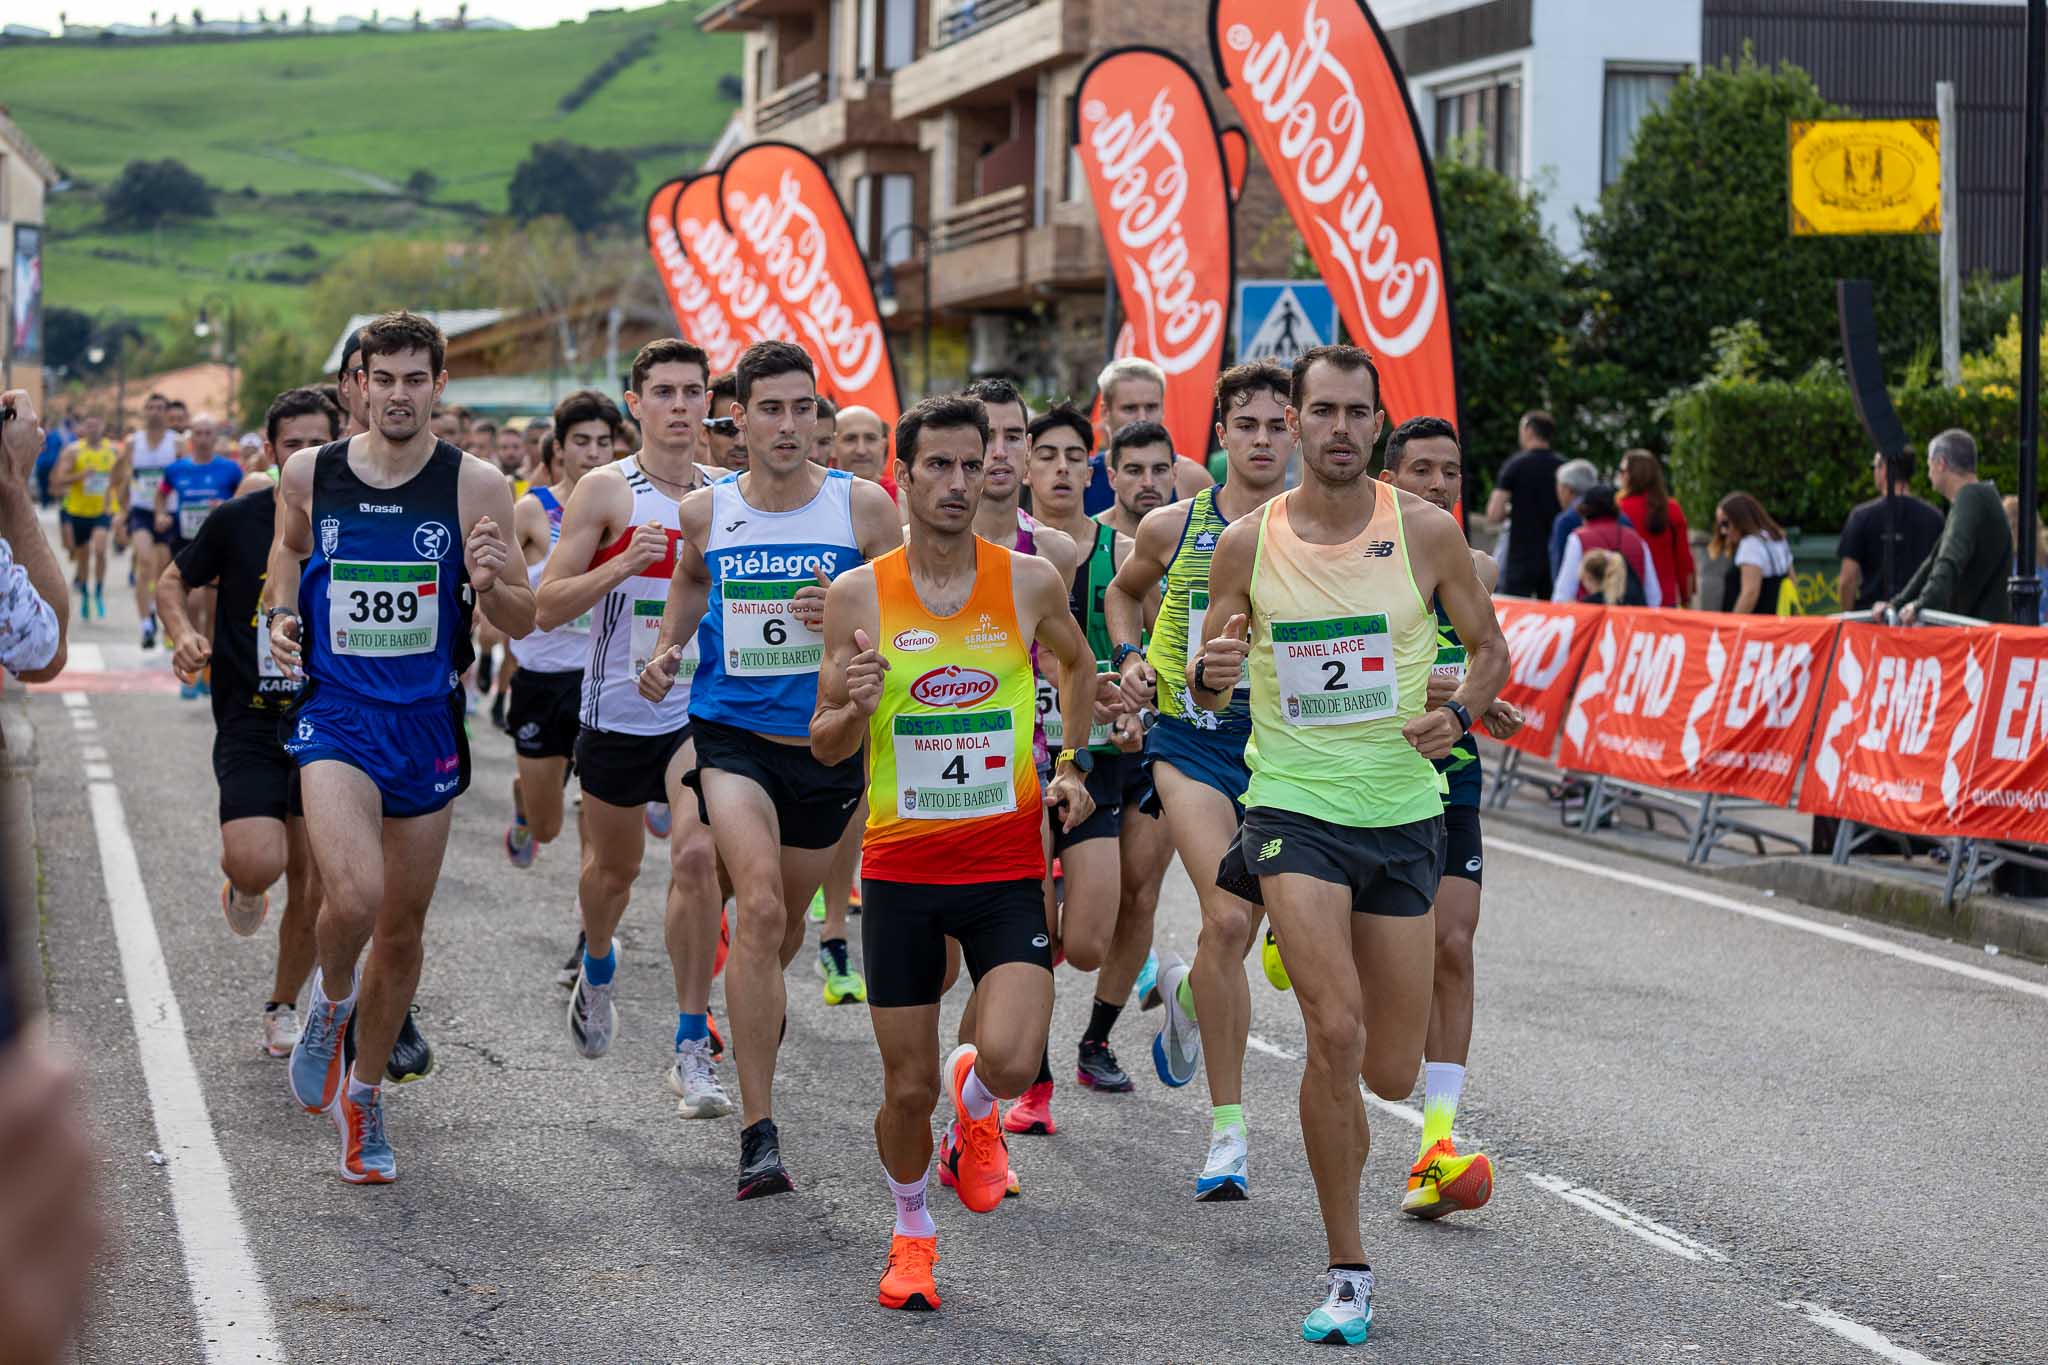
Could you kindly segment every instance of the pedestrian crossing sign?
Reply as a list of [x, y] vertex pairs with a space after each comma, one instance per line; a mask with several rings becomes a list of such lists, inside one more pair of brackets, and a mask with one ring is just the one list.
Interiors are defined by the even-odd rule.
[[1319, 280], [1249, 280], [1238, 283], [1236, 353], [1240, 361], [1270, 356], [1283, 365], [1291, 365], [1306, 349], [1335, 341], [1336, 335], [1336, 307], [1328, 286]]

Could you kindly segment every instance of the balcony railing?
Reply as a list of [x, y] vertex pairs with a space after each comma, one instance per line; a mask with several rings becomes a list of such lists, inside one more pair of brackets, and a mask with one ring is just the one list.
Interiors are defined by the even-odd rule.
[[786, 124], [820, 107], [828, 101], [829, 85], [823, 73], [813, 71], [761, 100], [756, 119], [758, 129], [765, 132]]
[[1031, 197], [1028, 185], [1016, 185], [960, 204], [940, 219], [935, 236], [937, 250], [953, 250], [993, 240], [1031, 227]]
[[938, 19], [934, 48], [945, 47], [1035, 6], [1042, 0], [956, 0]]

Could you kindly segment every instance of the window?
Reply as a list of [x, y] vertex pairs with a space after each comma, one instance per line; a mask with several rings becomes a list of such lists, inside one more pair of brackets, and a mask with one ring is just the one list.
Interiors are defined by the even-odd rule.
[[1602, 145], [1603, 160], [1601, 185], [1603, 189], [1617, 180], [1632, 150], [1634, 141], [1643, 119], [1652, 111], [1662, 106], [1675, 86], [1681, 72], [1671, 69], [1611, 68], [1605, 74]]
[[857, 177], [854, 183], [853, 223], [857, 244], [864, 258], [872, 261], [881, 255], [888, 265], [901, 265], [914, 255], [914, 233], [899, 231], [902, 225], [913, 221], [914, 177], [906, 172]]
[[884, 73], [891, 72], [910, 63], [915, 55], [916, 0], [881, 0], [884, 7], [881, 36], [879, 69]]
[[1520, 73], [1518, 68], [1439, 88], [1435, 91], [1436, 153], [1439, 157], [1456, 156], [1497, 171], [1518, 182], [1521, 169]]

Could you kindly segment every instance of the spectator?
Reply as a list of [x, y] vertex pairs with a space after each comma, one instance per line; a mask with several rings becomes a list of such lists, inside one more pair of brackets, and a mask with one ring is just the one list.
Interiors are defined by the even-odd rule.
[[1697, 568], [1691, 544], [1689, 526], [1680, 503], [1669, 494], [1660, 462], [1651, 451], [1633, 448], [1623, 454], [1617, 482], [1620, 495], [1618, 502], [1622, 524], [1633, 527], [1643, 538], [1649, 550], [1668, 606], [1683, 607], [1691, 604], [1697, 585]]
[[1928, 445], [1927, 464], [1930, 484], [1952, 504], [1935, 549], [1889, 604], [1897, 608], [1901, 622], [1909, 625], [1924, 610], [1942, 611], [2004, 624], [2013, 620], [2007, 580], [2014, 560], [2014, 543], [1995, 484], [1977, 478], [1977, 450], [1973, 437], [1958, 428], [1938, 434]]
[[[1552, 521], [1549, 536], [1548, 554], [1551, 578], [1554, 583], [1561, 567], [1566, 543], [1570, 535], [1583, 524], [1584, 519], [1579, 510], [1579, 502], [1584, 493], [1600, 482], [1599, 470], [1589, 460], [1575, 459], [1562, 464], [1557, 472], [1557, 497], [1562, 509]], [[1618, 517], [1621, 525], [1635, 529], [1628, 516], [1624, 513]]]
[[46, 439], [27, 391], [18, 390], [0, 394], [0, 407], [9, 414], [0, 424], [0, 666], [29, 682], [49, 681], [60, 673], [65, 661], [65, 633], [68, 627], [69, 597], [61, 566], [40, 529], [26, 480]]
[[814, 445], [809, 459], [824, 468], [831, 468], [836, 439], [837, 407], [829, 398], [819, 396], [816, 405], [816, 424], [814, 430]]
[[[1567, 537], [1560, 569], [1553, 586], [1552, 600], [1562, 602], [1603, 600], [1604, 591], [1589, 588], [1583, 573], [1587, 555], [1602, 551], [1619, 556], [1623, 562], [1622, 605], [1655, 607], [1662, 605], [1662, 594], [1656, 566], [1642, 537], [1619, 521], [1615, 489], [1597, 484], [1580, 497], [1579, 508], [1584, 523]], [[1602, 565], [1595, 583], [1604, 587], [1612, 570]]]
[[[2043, 525], [2037, 512], [2036, 528], [2036, 576], [2043, 586], [2043, 600], [2048, 602], [2048, 526]], [[2007, 495], [2002, 499], [2008, 526], [2013, 538], [2015, 552], [2014, 575], [2018, 575], [2018, 561], [2017, 550], [2019, 543], [2018, 521], [2019, 515], [2017, 496]]]
[[[0, 1360], [24, 1362], [69, 1359], [68, 1345], [82, 1315], [93, 1262], [106, 1236], [94, 1194], [96, 1154], [84, 1118], [73, 1066], [58, 1059], [37, 1042], [19, 1039], [0, 1047]], [[0, 915], [0, 932], [5, 932], [5, 915]]]
[[46, 507], [54, 500], [49, 480], [63, 451], [74, 440], [72, 419], [68, 418], [49, 431], [34, 464], [34, 479], [40, 503]]
[[[1847, 519], [1836, 550], [1841, 561], [1837, 595], [1844, 610], [1864, 611], [1893, 595], [1931, 553], [1940, 536], [1943, 519], [1938, 509], [1906, 492], [1911, 472], [1909, 458], [1903, 451], [1891, 460], [1890, 477], [1894, 497], [1888, 506], [1884, 495], [1887, 476], [1886, 457], [1879, 451], [1872, 456], [1873, 479], [1881, 496], [1858, 505]], [[1885, 576], [1885, 546], [1888, 537], [1892, 547], [1892, 577]]]
[[1547, 537], [1561, 505], [1557, 490], [1557, 474], [1564, 461], [1549, 447], [1555, 431], [1554, 420], [1548, 412], [1533, 410], [1523, 414], [1519, 428], [1519, 452], [1503, 463], [1487, 505], [1486, 520], [1498, 524], [1506, 517], [1508, 524], [1506, 550], [1496, 555], [1502, 566], [1499, 590], [1503, 595], [1542, 598], [1555, 576], [1547, 571]]
[[1715, 533], [1708, 550], [1712, 558], [1733, 557], [1724, 577], [1722, 610], [1739, 614], [1780, 614], [1780, 600], [1793, 569], [1793, 557], [1783, 531], [1754, 496], [1740, 490], [1724, 497], [1716, 509]]

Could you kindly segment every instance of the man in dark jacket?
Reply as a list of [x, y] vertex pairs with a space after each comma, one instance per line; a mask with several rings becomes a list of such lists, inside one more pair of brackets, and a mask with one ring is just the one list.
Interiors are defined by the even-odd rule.
[[2013, 621], [2007, 582], [2013, 560], [2012, 535], [2004, 516], [2002, 500], [1994, 484], [1977, 477], [1977, 449], [1972, 436], [1958, 428], [1939, 433], [1929, 444], [1927, 462], [1930, 484], [1952, 505], [1934, 553], [1922, 563], [1891, 605], [1897, 607], [1902, 622], [1910, 624], [1921, 611], [1942, 611], [2005, 624]]

